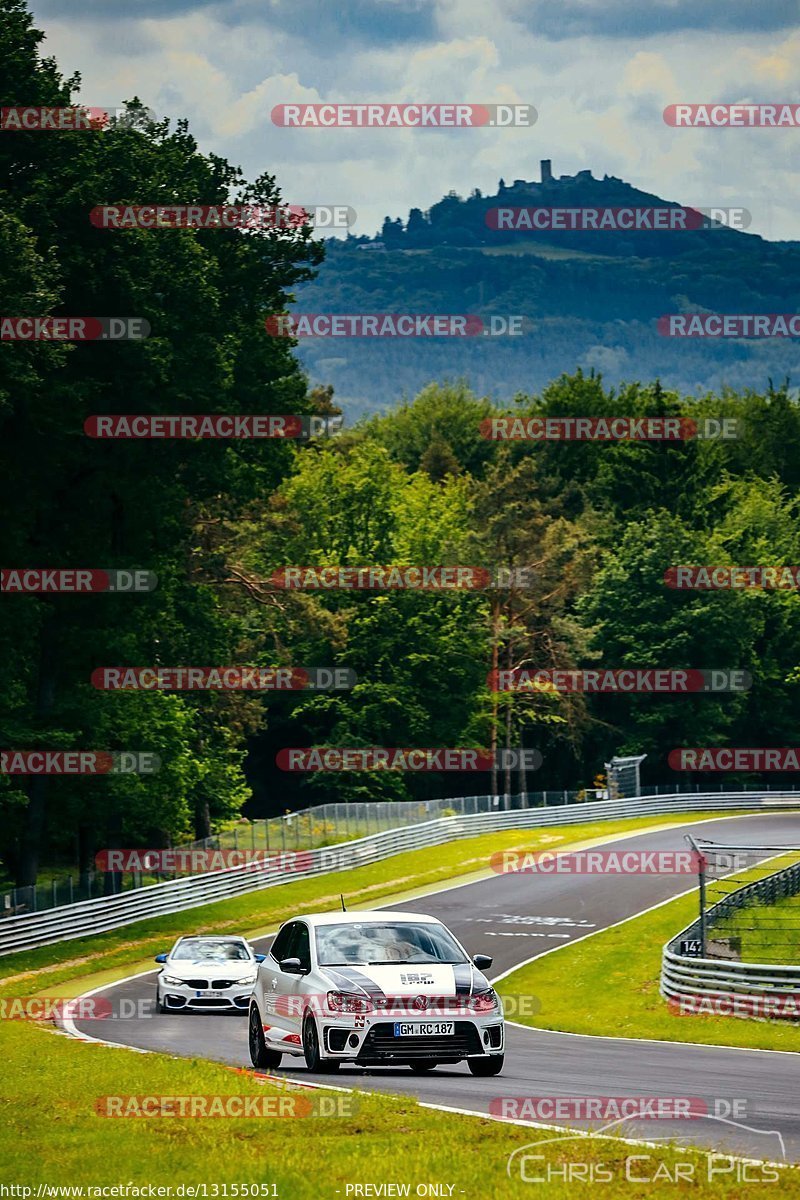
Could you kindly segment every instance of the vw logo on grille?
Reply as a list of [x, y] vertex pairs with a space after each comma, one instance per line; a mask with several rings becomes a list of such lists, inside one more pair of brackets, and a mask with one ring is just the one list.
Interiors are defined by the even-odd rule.
[[413, 1003], [414, 1008], [418, 1010], [425, 1010], [427, 1007], [427, 999], [423, 994], [414, 998]]

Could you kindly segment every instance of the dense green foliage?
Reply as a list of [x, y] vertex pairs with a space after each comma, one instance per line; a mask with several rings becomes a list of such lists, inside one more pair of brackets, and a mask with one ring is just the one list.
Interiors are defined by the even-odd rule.
[[[289, 290], [321, 256], [305, 231], [247, 236], [231, 231], [105, 231], [90, 224], [89, 211], [98, 204], [120, 201], [211, 203], [230, 198], [275, 205], [280, 193], [268, 174], [247, 188], [236, 167], [199, 153], [185, 126], [134, 120], [103, 131], [8, 133], [0, 141], [0, 311], [7, 315], [133, 315], [147, 319], [153, 331], [148, 340], [113, 343], [3, 343], [0, 347], [0, 434], [4, 451], [0, 495], [4, 513], [3, 563], [8, 566], [145, 567], [159, 574], [158, 591], [141, 596], [3, 596], [0, 648], [4, 669], [0, 726], [4, 746], [144, 748], [159, 752], [163, 770], [149, 779], [61, 780], [53, 788], [42, 778], [3, 789], [2, 856], [21, 883], [34, 879], [46, 810], [51, 842], [74, 860], [78, 838], [82, 863], [89, 862], [98, 839], [172, 837], [237, 811], [248, 793], [242, 772], [243, 739], [262, 719], [258, 703], [230, 692], [204, 696], [97, 692], [88, 681], [97, 665], [237, 662], [253, 645], [250, 633], [194, 575], [198, 519], [210, 510], [218, 519], [277, 484], [290, 457], [280, 444], [264, 453], [258, 443], [102, 442], [85, 437], [82, 424], [89, 413], [308, 412], [305, 383], [285, 344], [265, 337], [258, 321], [263, 311], [282, 307]], [[37, 61], [38, 34], [19, 0], [2, 0], [0, 58], [6, 103], [66, 105], [77, 80], [63, 82], [51, 60]]]

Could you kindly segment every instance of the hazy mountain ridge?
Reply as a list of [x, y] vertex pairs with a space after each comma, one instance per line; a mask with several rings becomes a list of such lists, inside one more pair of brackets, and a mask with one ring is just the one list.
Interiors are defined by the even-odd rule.
[[793, 340], [668, 339], [657, 332], [657, 317], [670, 312], [795, 312], [800, 264], [800, 242], [774, 242], [734, 228], [677, 230], [528, 232], [490, 229], [485, 214], [497, 207], [620, 208], [672, 208], [681, 206], [609, 175], [600, 180], [583, 173], [539, 183], [519, 180], [486, 197], [476, 189], [467, 200], [450, 193], [425, 213], [413, 208], [407, 221], [386, 219], [381, 237], [327, 241], [328, 254], [316, 280], [297, 290], [297, 312], [422, 312], [524, 315], [527, 332], [521, 337], [450, 339], [339, 338], [300, 340], [299, 353], [314, 382], [330, 382], [352, 415], [393, 404], [402, 394], [412, 395], [433, 378], [464, 377], [477, 389], [499, 398], [538, 390], [554, 377], [577, 366], [600, 368], [608, 382], [659, 377], [666, 386], [692, 393], [728, 385], [739, 388], [764, 386], [768, 376], [784, 379], [798, 359]]

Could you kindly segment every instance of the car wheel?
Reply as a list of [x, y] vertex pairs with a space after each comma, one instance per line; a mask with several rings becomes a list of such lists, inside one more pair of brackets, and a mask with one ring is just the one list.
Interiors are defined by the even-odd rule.
[[429, 1072], [439, 1065], [437, 1060], [425, 1059], [413, 1061], [408, 1064], [412, 1072], [416, 1074], [421, 1074]]
[[260, 1015], [256, 1004], [251, 1004], [249, 1012], [248, 1041], [251, 1060], [254, 1067], [261, 1069], [276, 1068], [280, 1066], [283, 1055], [279, 1052], [270, 1050], [266, 1045]]
[[157, 987], [156, 992], [156, 997], [155, 1001], [157, 1014], [164, 1014], [170, 1011], [161, 1001], [159, 991]]
[[494, 1056], [468, 1058], [467, 1061], [470, 1072], [475, 1076], [480, 1077], [486, 1077], [498, 1075], [502, 1071], [504, 1063], [504, 1055], [492, 1055]]
[[323, 1060], [321, 1056], [318, 1030], [313, 1016], [307, 1014], [303, 1026], [302, 1041], [305, 1060], [308, 1070], [317, 1073], [334, 1073], [339, 1069], [340, 1063], [336, 1060]]

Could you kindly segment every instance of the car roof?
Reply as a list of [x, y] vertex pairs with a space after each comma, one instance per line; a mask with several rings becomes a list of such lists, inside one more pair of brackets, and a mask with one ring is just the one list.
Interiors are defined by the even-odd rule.
[[401, 921], [405, 922], [412, 921], [434, 924], [440, 924], [439, 919], [429, 915], [402, 911], [384, 910], [368, 910], [364, 911], [345, 912], [337, 911], [323, 913], [303, 914], [289, 920], [303, 920], [312, 927], [316, 927], [334, 924], [362, 924], [372, 922]]

